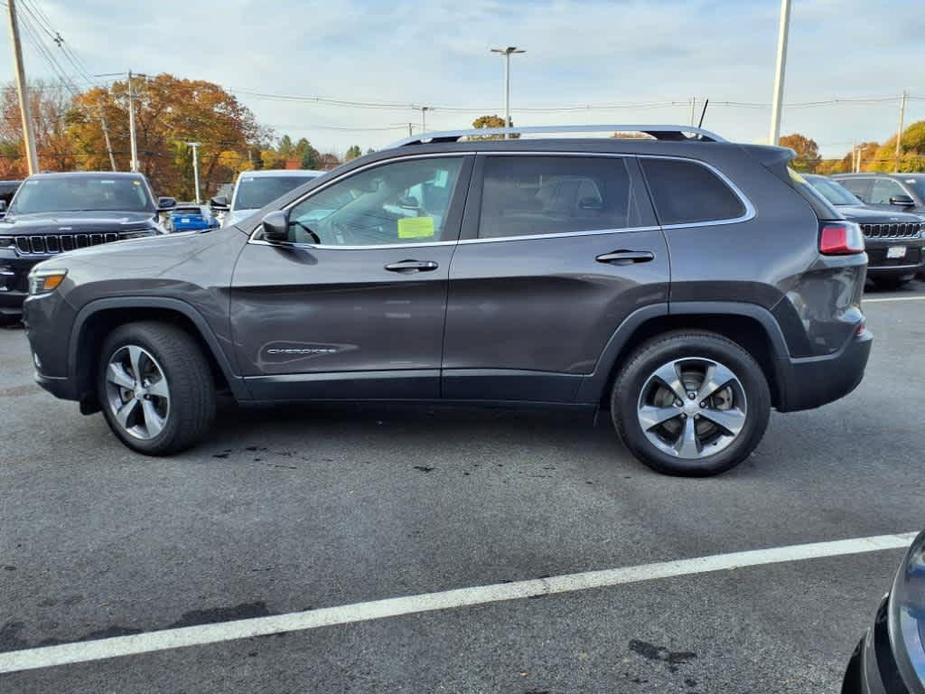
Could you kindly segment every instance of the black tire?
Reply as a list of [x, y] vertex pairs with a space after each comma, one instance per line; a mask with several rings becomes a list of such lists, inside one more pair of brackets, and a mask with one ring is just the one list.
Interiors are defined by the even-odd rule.
[[[616, 379], [611, 396], [611, 415], [615, 428], [626, 446], [637, 458], [651, 468], [663, 474], [694, 477], [711, 476], [727, 471], [747, 458], [762, 439], [768, 423], [770, 411], [770, 394], [766, 378], [760, 366], [750, 354], [735, 342], [714, 333], [695, 331], [677, 331], [664, 334], [641, 345], [630, 357]], [[712, 360], [727, 367], [734, 373], [742, 387], [747, 404], [744, 423], [738, 435], [721, 452], [694, 459], [682, 458], [665, 452], [650, 441], [639, 422], [638, 409], [643, 389], [652, 374], [662, 366], [676, 359], [699, 358]]]
[[[102, 347], [97, 380], [97, 392], [103, 413], [114, 434], [128, 447], [143, 454], [155, 456], [169, 455], [185, 450], [200, 441], [208, 431], [215, 413], [215, 389], [210, 366], [197, 341], [182, 329], [169, 323], [151, 321], [131, 323], [120, 326], [107, 336]], [[163, 428], [153, 438], [143, 439], [131, 435], [117, 420], [107, 398], [106, 373], [111, 358], [121, 349], [130, 345], [140, 347], [154, 357], [166, 380], [169, 393], [169, 408]]]

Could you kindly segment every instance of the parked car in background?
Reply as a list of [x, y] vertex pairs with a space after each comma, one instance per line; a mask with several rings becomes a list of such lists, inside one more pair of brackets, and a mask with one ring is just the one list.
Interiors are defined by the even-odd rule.
[[286, 194], [295, 188], [325, 173], [317, 170], [259, 170], [243, 172], [239, 175], [230, 201], [222, 196], [212, 198], [210, 202], [213, 210], [223, 212], [222, 226], [229, 226], [235, 224], [256, 212], [274, 200]]
[[868, 205], [878, 208], [896, 210], [925, 216], [925, 173], [870, 173], [837, 174], [832, 177]]
[[178, 204], [167, 213], [166, 226], [168, 232], [198, 231], [221, 227], [220, 223], [212, 213], [209, 206], [193, 203], [176, 203]]
[[[658, 472], [696, 476], [719, 474], [746, 459], [764, 436], [772, 406], [783, 412], [814, 408], [845, 396], [862, 381], [872, 341], [860, 306], [867, 263], [861, 231], [788, 169], [792, 150], [727, 142], [714, 134], [687, 125], [640, 128], [658, 140], [561, 138], [459, 141], [504, 132], [490, 129], [433, 134], [353, 160], [330, 174], [300, 186], [230, 231], [87, 249], [40, 265], [33, 272], [25, 319], [39, 383], [58, 397], [79, 401], [82, 413], [102, 411], [114, 434], [133, 450], [154, 455], [172, 454], [203, 438], [214, 416], [216, 389], [227, 389], [240, 402], [403, 400], [537, 404], [610, 411], [612, 422], [632, 454]], [[547, 134], [556, 128], [513, 128], [507, 132]], [[572, 125], [561, 132], [586, 132], [589, 127]]]
[[36, 174], [26, 179], [13, 198], [4, 219], [0, 221], [0, 320], [8, 322], [19, 318], [23, 301], [28, 293], [28, 274], [32, 267], [41, 261], [75, 249], [117, 241], [157, 235], [165, 231], [158, 221], [158, 212], [174, 207], [175, 201], [171, 198], [155, 199], [146, 178], [140, 173], [118, 173], [75, 172]]
[[900, 212], [897, 208], [887, 209], [868, 207], [837, 180], [823, 176], [803, 174], [804, 178], [832, 204], [846, 218], [859, 224], [864, 235], [868, 259], [868, 277], [877, 284], [886, 288], [894, 288], [912, 279], [925, 265], [925, 220], [916, 215]]
[[873, 623], [861, 640], [851, 658], [843, 683], [842, 694], [922, 694], [925, 690], [925, 532], [921, 532], [915, 539], [903, 559], [886, 596], [882, 598]]
[[20, 180], [2, 180], [0, 183], [0, 219], [2, 219], [15, 193], [23, 182]]

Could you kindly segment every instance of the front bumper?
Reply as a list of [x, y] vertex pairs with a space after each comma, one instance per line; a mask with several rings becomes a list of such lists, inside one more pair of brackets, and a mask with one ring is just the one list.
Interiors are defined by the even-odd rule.
[[28, 293], [28, 275], [32, 267], [46, 258], [42, 257], [19, 257], [13, 252], [0, 252], [0, 314], [7, 316], [18, 316], [22, 314], [23, 303]]
[[778, 360], [777, 373], [780, 393], [778, 410], [783, 412], [812, 409], [844, 397], [855, 389], [863, 378], [873, 339], [872, 333], [865, 328], [859, 327], [860, 332], [854, 334], [839, 351], [831, 355], [793, 359]]
[[[865, 237], [865, 244], [868, 257], [868, 275], [873, 277], [896, 276], [912, 276], [925, 266], [925, 238], [910, 239], [906, 238], [883, 238], [873, 239]], [[905, 255], [900, 258], [887, 258], [888, 250], [893, 247], [900, 247], [905, 249]]]

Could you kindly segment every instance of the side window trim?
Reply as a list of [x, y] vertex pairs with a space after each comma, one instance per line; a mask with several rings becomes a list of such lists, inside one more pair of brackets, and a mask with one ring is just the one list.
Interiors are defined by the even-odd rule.
[[[665, 155], [649, 155], [644, 154], [638, 155], [638, 159], [654, 159], [680, 161], [691, 164], [700, 166], [706, 169], [716, 176], [730, 190], [743, 206], [744, 210], [743, 214], [733, 218], [726, 218], [693, 222], [666, 224], [660, 224], [660, 228], [664, 230], [742, 223], [749, 221], [756, 216], [756, 211], [750, 200], [740, 188], [725, 174], [710, 163], [688, 157]], [[646, 182], [646, 190], [648, 191], [652, 206], [658, 215], [657, 210], [647, 179]], [[645, 174], [642, 170], [642, 176], [645, 181]]]
[[283, 206], [280, 211], [288, 211], [325, 189], [354, 175], [370, 169], [402, 161], [431, 158], [463, 157], [463, 161], [447, 213], [447, 228], [456, 229], [456, 237], [447, 240], [396, 244], [374, 244], [358, 246], [330, 244], [316, 244], [288, 241], [270, 242], [258, 237], [262, 229], [262, 222], [258, 222], [249, 234], [248, 244], [257, 245], [280, 246], [326, 250], [370, 250], [426, 247], [454, 245], [458, 243], [464, 204], [470, 183], [475, 152], [442, 152], [425, 154], [398, 156], [373, 162], [367, 165], [346, 172], [309, 191], [304, 195]]

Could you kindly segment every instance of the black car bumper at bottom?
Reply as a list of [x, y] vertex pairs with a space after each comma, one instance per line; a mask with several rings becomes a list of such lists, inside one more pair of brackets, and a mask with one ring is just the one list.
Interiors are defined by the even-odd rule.
[[46, 258], [21, 258], [12, 253], [0, 253], [0, 316], [16, 318], [22, 315], [22, 305], [28, 293], [28, 275], [33, 266]]
[[873, 278], [900, 277], [912, 277], [925, 266], [925, 238], [911, 239], [900, 238], [894, 239], [875, 239], [865, 238], [865, 242], [868, 259], [868, 276]]
[[778, 363], [777, 378], [780, 392], [778, 410], [784, 412], [811, 409], [839, 399], [853, 391], [860, 383], [863, 378], [873, 339], [872, 333], [860, 324], [857, 331], [839, 351], [832, 355], [783, 360]]

